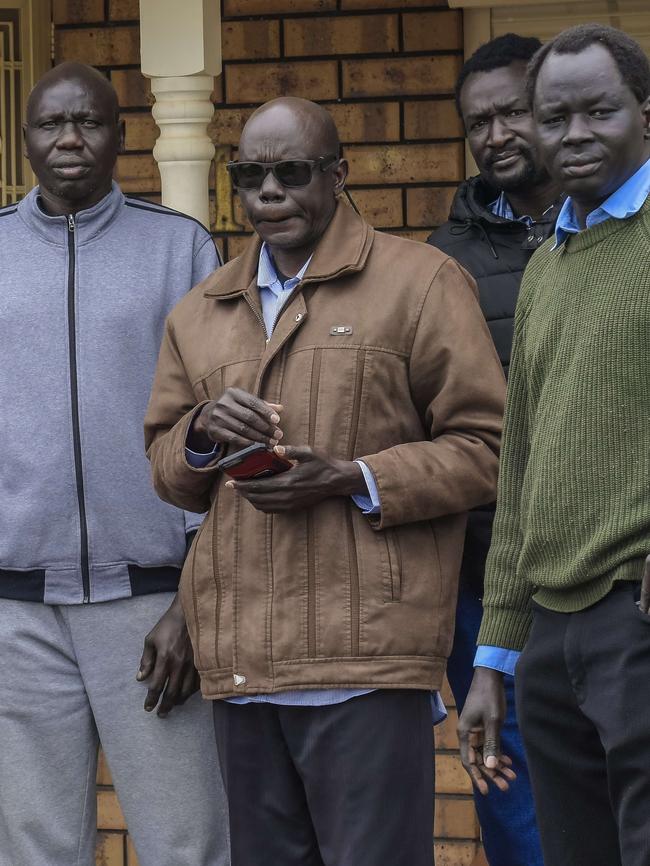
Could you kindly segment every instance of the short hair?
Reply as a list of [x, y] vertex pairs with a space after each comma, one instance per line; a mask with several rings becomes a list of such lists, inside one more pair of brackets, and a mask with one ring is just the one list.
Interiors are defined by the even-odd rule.
[[526, 87], [529, 98], [532, 103], [536, 85], [542, 65], [551, 53], [559, 55], [578, 54], [594, 44], [600, 44], [609, 51], [618, 68], [623, 79], [641, 105], [650, 95], [650, 63], [644, 51], [637, 41], [622, 31], [606, 25], [592, 23], [577, 26], [567, 29], [545, 44], [534, 56], [528, 65]]
[[458, 114], [462, 117], [460, 98], [462, 88], [466, 80], [471, 74], [491, 71], [495, 69], [507, 67], [513, 63], [519, 61], [527, 64], [543, 44], [535, 37], [526, 37], [513, 33], [506, 33], [480, 46], [464, 64], [461, 70], [455, 86], [455, 98]]

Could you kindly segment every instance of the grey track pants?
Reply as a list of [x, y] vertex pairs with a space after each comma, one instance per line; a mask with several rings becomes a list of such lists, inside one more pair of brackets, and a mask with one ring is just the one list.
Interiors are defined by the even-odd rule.
[[63, 606], [0, 599], [0, 866], [93, 866], [96, 816], [95, 787], [98, 741], [103, 747], [141, 866], [228, 866], [226, 806], [215, 746], [211, 704], [196, 695], [163, 720], [142, 710], [147, 687], [135, 680], [145, 635], [171, 603], [172, 595], [163, 593], [91, 605]]

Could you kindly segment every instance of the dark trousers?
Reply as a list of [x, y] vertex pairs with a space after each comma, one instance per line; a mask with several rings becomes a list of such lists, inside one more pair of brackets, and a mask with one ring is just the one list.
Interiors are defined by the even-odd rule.
[[639, 585], [627, 582], [616, 586], [602, 601], [583, 611], [563, 615], [535, 606], [532, 631], [516, 670], [517, 709], [532, 781], [545, 865], [550, 866], [650, 866], [650, 617], [641, 613], [635, 604]]
[[316, 707], [288, 707], [258, 703], [239, 705], [214, 701], [215, 730], [229, 808], [232, 866], [433, 866], [434, 753], [430, 693], [407, 690], [380, 690], [336, 705]]

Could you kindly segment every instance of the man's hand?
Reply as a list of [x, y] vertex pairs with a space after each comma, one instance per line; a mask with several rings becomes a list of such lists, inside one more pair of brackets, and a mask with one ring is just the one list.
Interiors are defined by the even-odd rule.
[[462, 763], [474, 786], [484, 795], [488, 794], [490, 782], [502, 791], [508, 790], [510, 782], [517, 777], [511, 768], [512, 760], [500, 752], [500, 734], [505, 714], [506, 704], [502, 673], [491, 669], [476, 667], [472, 684], [459, 720], [458, 731]]
[[148, 680], [148, 690], [144, 704], [145, 711], [152, 712], [161, 700], [156, 714], [162, 718], [166, 717], [173, 707], [184, 703], [199, 687], [199, 677], [194, 665], [192, 648], [178, 594], [167, 611], [145, 638], [143, 652], [137, 677], [138, 681]]
[[267, 513], [275, 513], [313, 506], [327, 497], [368, 493], [360, 466], [352, 461], [344, 461], [331, 458], [308, 447], [289, 447], [277, 446], [273, 449], [278, 455], [294, 461], [294, 466], [284, 473], [260, 479], [245, 481], [227, 481], [226, 487], [234, 490], [249, 501], [257, 510]]
[[238, 450], [257, 442], [273, 448], [283, 436], [282, 430], [278, 427], [282, 405], [271, 404], [241, 389], [229, 387], [220, 398], [205, 405], [199, 414], [194, 420], [188, 436], [187, 444], [193, 450], [204, 452], [211, 450], [214, 444], [231, 445]]
[[639, 609], [645, 614], [650, 613], [650, 556], [647, 556], [645, 562], [644, 571], [641, 584], [641, 588], [639, 605]]

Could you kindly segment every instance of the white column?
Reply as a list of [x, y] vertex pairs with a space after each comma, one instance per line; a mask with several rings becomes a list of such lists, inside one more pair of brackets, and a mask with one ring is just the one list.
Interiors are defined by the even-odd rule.
[[206, 131], [214, 110], [210, 97], [213, 89], [213, 80], [211, 76], [197, 75], [151, 79], [151, 87], [156, 101], [151, 111], [161, 132], [153, 151], [161, 175], [163, 204], [193, 216], [209, 227], [209, 172], [215, 149]]
[[215, 110], [210, 99], [213, 88], [213, 77], [221, 73], [221, 39], [219, 4], [213, 0], [140, 0], [142, 73], [151, 79], [152, 92], [156, 100], [152, 113], [161, 132], [153, 151], [161, 175], [163, 204], [191, 215], [209, 227], [209, 171], [215, 150], [206, 130]]

